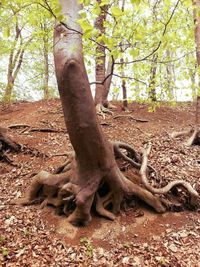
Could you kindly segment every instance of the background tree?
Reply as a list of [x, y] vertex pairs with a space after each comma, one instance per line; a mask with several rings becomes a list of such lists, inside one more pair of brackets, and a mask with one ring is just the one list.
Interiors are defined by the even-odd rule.
[[[32, 39], [32, 36], [25, 36], [23, 38], [23, 30], [26, 24], [26, 22], [21, 19], [19, 19], [19, 13], [21, 8], [20, 5], [14, 4], [16, 3], [12, 4], [9, 3], [8, 5], [10, 9], [10, 12], [7, 11], [9, 10], [5, 10], [5, 15], [3, 12], [4, 19], [8, 19], [10, 15], [15, 20], [9, 26], [5, 26], [4, 31], [6, 34], [8, 38], [12, 38], [9, 42], [10, 49], [9, 54], [8, 66], [7, 71], [7, 82], [4, 93], [3, 98], [3, 102], [6, 103], [10, 103], [12, 95], [14, 84], [22, 65], [23, 60], [25, 51], [30, 43]], [[14, 38], [10, 37], [13, 36]]]

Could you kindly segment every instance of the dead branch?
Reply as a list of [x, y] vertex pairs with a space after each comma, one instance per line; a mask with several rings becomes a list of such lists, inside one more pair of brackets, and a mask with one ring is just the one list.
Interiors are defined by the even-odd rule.
[[68, 130], [63, 129], [59, 129], [47, 128], [31, 128], [27, 131], [32, 132], [54, 132], [58, 133], [62, 132], [66, 132]]
[[9, 125], [8, 128], [11, 129], [25, 128], [30, 128], [31, 126], [27, 124], [16, 124], [12, 125]]

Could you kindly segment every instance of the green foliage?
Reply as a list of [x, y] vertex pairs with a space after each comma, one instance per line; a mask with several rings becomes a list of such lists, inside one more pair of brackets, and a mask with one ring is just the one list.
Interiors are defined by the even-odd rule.
[[[157, 56], [156, 63], [157, 72], [156, 70], [155, 87], [158, 101], [167, 100], [173, 102], [176, 98], [177, 92], [181, 82], [185, 81], [185, 89], [193, 98], [198, 92], [199, 88], [197, 84], [199, 72], [196, 68], [193, 14], [193, 8], [191, 0], [182, 0], [174, 11], [176, 0], [165, 0], [161, 1], [151, 0], [126, 0], [123, 11], [121, 1], [116, 0], [112, 1], [104, 0], [100, 1], [92, 0], [78, 0], [83, 6], [78, 22], [82, 29], [83, 33], [84, 53], [87, 67], [90, 73], [90, 77], [94, 76], [94, 60], [96, 56], [96, 48], [98, 43], [102, 43], [105, 45], [107, 58], [112, 56], [115, 61], [115, 73], [119, 75], [121, 71], [120, 61], [123, 56], [125, 62], [124, 67], [124, 76], [132, 79], [125, 78], [128, 90], [128, 97], [138, 100], [148, 100], [153, 58], [155, 52]], [[25, 57], [22, 68], [23, 74], [30, 81], [27, 85], [20, 84], [20, 79], [17, 80], [14, 91], [17, 97], [22, 94], [24, 88], [29, 86], [31, 90], [39, 91], [43, 88], [44, 70], [43, 56], [44, 50], [48, 51], [50, 63], [50, 76], [54, 76], [53, 67], [53, 28], [55, 17], [59, 21], [67, 23], [67, 19], [65, 19], [61, 13], [61, 8], [58, 0], [52, 0], [48, 1], [38, 0], [34, 1], [28, 0], [1, 1], [0, 16], [0, 57], [2, 61], [8, 63], [8, 58], [14, 46], [15, 55], [20, 44], [16, 42], [15, 37], [16, 23], [22, 28], [21, 33], [24, 43], [32, 36], [32, 41], [26, 49]], [[100, 35], [98, 31], [94, 26], [95, 20], [99, 15], [104, 6], [108, 6], [108, 12], [104, 23], [105, 33]], [[118, 97], [120, 89], [120, 78], [114, 77], [114, 85], [112, 88], [112, 93], [114, 97]], [[49, 88], [54, 96], [55, 81], [55, 77]], [[3, 76], [6, 77], [5, 73], [8, 68], [8, 64], [3, 64], [4, 69], [0, 71]], [[6, 80], [2, 80], [0, 86], [1, 87], [0, 94], [3, 95], [2, 91], [6, 84]], [[30, 95], [27, 91], [23, 95]]]

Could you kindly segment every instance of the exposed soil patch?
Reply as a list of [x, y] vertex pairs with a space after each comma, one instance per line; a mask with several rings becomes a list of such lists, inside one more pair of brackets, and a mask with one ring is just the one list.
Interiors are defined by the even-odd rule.
[[[161, 215], [157, 214], [147, 206], [141, 207], [136, 201], [131, 210], [122, 212], [114, 222], [98, 217], [94, 214], [92, 222], [89, 226], [77, 229], [67, 223], [65, 217], [56, 215], [52, 207], [47, 207], [42, 211], [36, 206], [21, 207], [9, 205], [10, 200], [21, 196], [32, 180], [32, 176], [42, 170], [52, 171], [66, 160], [64, 154], [72, 149], [66, 132], [60, 103], [57, 99], [47, 102], [40, 101], [32, 103], [23, 102], [14, 104], [6, 109], [0, 108], [0, 127], [8, 128], [8, 133], [19, 143], [26, 148], [23, 153], [9, 152], [8, 156], [17, 165], [13, 166], [6, 162], [0, 160], [0, 266], [200, 266], [200, 221], [198, 211], [184, 211], [177, 213], [168, 213]], [[174, 131], [180, 131], [195, 121], [195, 107], [188, 104], [183, 104], [176, 107], [162, 106], [153, 113], [149, 113], [147, 106], [134, 103], [130, 105], [131, 116], [139, 121], [133, 120], [125, 114], [117, 104], [118, 109], [114, 112], [114, 116], [124, 115], [115, 119], [109, 114], [104, 121], [100, 116], [100, 119], [104, 132], [110, 140], [124, 141], [139, 150], [144, 141], [151, 140], [153, 144], [152, 152], [150, 158], [150, 164], [158, 171], [158, 178], [154, 186], [161, 187], [171, 180], [184, 179], [194, 185], [198, 192], [200, 192], [200, 146], [188, 147], [184, 146], [181, 138], [174, 140], [170, 138], [170, 133]], [[34, 131], [30, 129], [51, 129], [48, 131]]]

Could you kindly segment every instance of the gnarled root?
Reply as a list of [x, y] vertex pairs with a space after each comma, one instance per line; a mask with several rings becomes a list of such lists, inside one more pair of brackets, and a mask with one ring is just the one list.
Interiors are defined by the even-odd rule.
[[186, 146], [199, 145], [200, 145], [200, 130], [196, 127], [193, 132], [190, 138], [185, 142]]
[[149, 144], [146, 149], [143, 149], [143, 158], [141, 167], [140, 172], [142, 180], [142, 182], [147, 190], [154, 194], [165, 194], [169, 192], [173, 187], [177, 186], [181, 186], [185, 188], [188, 192], [191, 198], [190, 200], [190, 204], [193, 206], [194, 206], [198, 205], [199, 199], [199, 195], [197, 191], [187, 182], [183, 180], [176, 180], [169, 183], [164, 187], [162, 188], [155, 188], [150, 185], [146, 175], [147, 171], [147, 158], [150, 153], [151, 149], [151, 145]]
[[110, 204], [112, 204], [113, 200], [113, 193], [112, 191], [110, 192], [106, 195], [102, 197], [99, 196], [99, 193], [96, 194], [96, 210], [98, 214], [111, 220], [114, 220], [115, 218], [115, 217], [114, 213], [106, 209], [106, 207]]
[[[123, 201], [124, 197], [137, 196], [160, 213], [166, 212], [166, 208], [170, 210], [173, 204], [162, 196], [176, 186], [182, 186], [187, 190], [191, 198], [190, 204], [194, 206], [198, 205], [199, 195], [195, 189], [187, 182], [182, 180], [178, 180], [171, 182], [163, 188], [155, 188], [151, 186], [147, 178], [149, 170], [153, 170], [147, 165], [147, 158], [151, 149], [150, 145], [143, 150], [142, 157], [129, 145], [121, 142], [112, 142], [108, 145], [115, 156], [115, 158], [119, 158], [128, 162], [138, 171], [138, 177], [140, 177], [139, 184], [136, 184], [122, 174], [115, 160], [108, 169], [103, 169], [102, 173], [95, 170], [84, 174], [79, 170], [75, 154], [71, 153], [65, 163], [52, 174], [42, 171], [35, 176], [24, 198], [12, 202], [12, 204], [17, 204], [28, 205], [36, 203], [41, 203], [40, 207], [43, 208], [47, 205], [52, 205], [63, 212], [67, 216], [67, 220], [74, 225], [87, 225], [91, 220], [91, 209], [93, 202], [98, 214], [111, 220], [115, 220], [115, 216], [120, 210], [120, 206]], [[122, 149], [126, 151], [127, 155], [123, 153]]]
[[56, 201], [54, 198], [56, 198], [60, 189], [60, 187], [69, 181], [69, 174], [67, 173], [55, 174], [55, 175], [45, 171], [40, 171], [37, 175], [33, 177], [33, 180], [27, 191], [25, 195], [25, 197], [15, 200], [11, 201], [10, 205], [11, 204], [16, 205], [14, 204], [25, 205], [29, 205], [42, 202], [41, 206], [42, 208], [49, 203]]
[[190, 129], [178, 132], [175, 131], [170, 134], [170, 135], [172, 138], [176, 138], [184, 136], [186, 136], [190, 135], [193, 131], [193, 130], [191, 127]]
[[191, 128], [191, 129], [179, 132], [173, 132], [171, 135], [172, 138], [175, 138], [183, 136], [187, 136], [191, 135], [185, 143], [186, 146], [199, 145], [200, 145], [200, 128], [199, 130], [197, 126], [193, 128]]
[[104, 115], [106, 114], [113, 115], [114, 114], [110, 109], [105, 107], [101, 104], [97, 104], [96, 106], [96, 110], [97, 114], [103, 117], [104, 120], [106, 116]]

